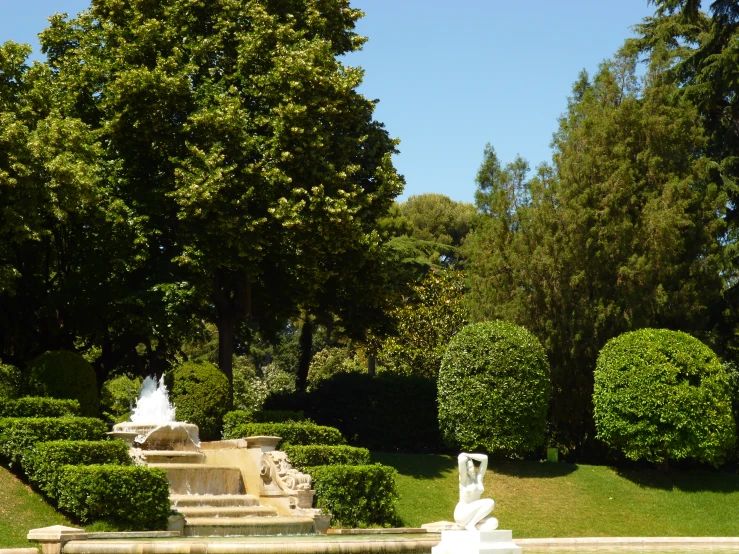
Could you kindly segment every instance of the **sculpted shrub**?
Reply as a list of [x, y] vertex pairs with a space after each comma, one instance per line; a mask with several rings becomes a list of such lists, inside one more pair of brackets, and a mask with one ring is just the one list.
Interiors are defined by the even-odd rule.
[[65, 465], [59, 469], [58, 496], [58, 505], [61, 510], [74, 516], [84, 523], [100, 520], [113, 520], [117, 523], [136, 530], [165, 530], [170, 509], [169, 484], [164, 469], [142, 466], [104, 465]]
[[359, 447], [353, 447], [345, 445], [287, 445], [280, 448], [288, 455], [293, 466], [302, 471], [311, 466], [336, 465], [366, 465], [370, 464], [370, 453], [368, 449]]
[[22, 460], [22, 466], [29, 480], [48, 496], [53, 499], [57, 499], [59, 494], [58, 485], [62, 467], [66, 465], [94, 465], [99, 464], [130, 465], [134, 464], [129, 454], [129, 448], [124, 441], [116, 440], [90, 441], [72, 441], [62, 440], [37, 443], [33, 448], [25, 451]]
[[237, 439], [252, 436], [278, 436], [282, 438], [280, 445], [307, 445], [311, 444], [324, 445], [340, 445], [346, 442], [339, 430], [333, 427], [321, 426], [309, 421], [276, 423], [248, 423], [235, 425], [229, 429], [228, 433], [224, 433], [223, 439]]
[[467, 451], [479, 450], [511, 456], [519, 456], [542, 445], [545, 441], [546, 419], [550, 389], [549, 367], [545, 352], [538, 339], [522, 327], [501, 321], [492, 321], [465, 326], [450, 342], [442, 360], [438, 384], [439, 426], [446, 442]]
[[83, 357], [73, 352], [65, 351], [51, 351], [43, 354], [34, 359], [28, 366], [28, 386], [30, 395], [72, 399], [78, 400], [80, 405], [80, 413], [84, 416], [97, 416], [99, 409], [97, 385], [94, 369]]
[[229, 399], [229, 385], [227, 377], [213, 364], [206, 362], [185, 362], [167, 374], [166, 379], [170, 393], [170, 397], [176, 409], [176, 417], [178, 421], [185, 421], [196, 424], [199, 428], [200, 438], [204, 440], [214, 440], [220, 438], [224, 415], [230, 410]]
[[3, 364], [0, 359], [0, 400], [16, 398], [20, 395], [22, 378], [20, 370], [14, 366], [7, 364]]
[[315, 490], [315, 505], [333, 515], [332, 525], [344, 527], [368, 527], [374, 525], [386, 527], [396, 526], [400, 523], [396, 510], [398, 495], [395, 479], [396, 470], [389, 466], [376, 464], [355, 466], [349, 465], [329, 465], [312, 467], [307, 470], [313, 478], [313, 486]]
[[666, 469], [669, 459], [692, 458], [715, 465], [720, 464], [735, 442], [735, 425], [732, 412], [730, 383], [725, 369], [710, 348], [695, 338], [685, 333], [661, 329], [643, 329], [621, 335], [609, 341], [600, 352], [596, 367], [593, 399], [595, 424], [599, 438], [634, 460], [642, 459], [660, 464]]
[[15, 400], [7, 400], [0, 404], [0, 417], [29, 417], [33, 418], [46, 417], [69, 417], [78, 416], [80, 411], [80, 406], [78, 401], [73, 399], [62, 399], [42, 397], [22, 397]]

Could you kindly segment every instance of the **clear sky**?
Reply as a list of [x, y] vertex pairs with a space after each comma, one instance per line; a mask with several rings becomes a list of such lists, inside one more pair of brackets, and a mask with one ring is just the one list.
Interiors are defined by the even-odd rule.
[[[352, 5], [367, 13], [357, 30], [370, 39], [362, 52], [347, 56], [344, 63], [361, 66], [367, 71], [361, 93], [380, 100], [375, 117], [384, 122], [391, 135], [402, 140], [395, 165], [408, 181], [402, 198], [426, 192], [440, 192], [460, 201], [472, 202], [475, 187], [474, 180], [486, 142], [493, 144], [503, 164], [511, 161], [518, 152], [534, 166], [550, 159], [549, 145], [559, 117], [565, 109], [571, 85], [583, 67], [592, 74], [603, 60], [611, 56], [631, 33], [630, 27], [654, 12], [646, 0], [460, 0], [454, 4], [448, 0], [352, 0]], [[0, 43], [9, 40], [30, 43], [37, 49], [36, 34], [46, 26], [46, 17], [55, 11], [75, 14], [89, 5], [89, 0], [0, 0]]]

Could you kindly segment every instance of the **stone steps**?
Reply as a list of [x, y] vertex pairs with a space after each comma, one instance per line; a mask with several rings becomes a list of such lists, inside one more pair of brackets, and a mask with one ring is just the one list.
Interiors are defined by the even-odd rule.
[[173, 508], [179, 510], [180, 507], [216, 507], [220, 506], [227, 507], [237, 507], [260, 506], [259, 498], [255, 496], [247, 494], [241, 495], [213, 495], [171, 494], [170, 498]]
[[176, 510], [186, 517], [187, 522], [193, 518], [232, 518], [255, 517], [271, 517], [279, 515], [274, 507], [260, 506], [193, 506], [191, 507], [177, 506]]
[[187, 518], [184, 530], [184, 536], [191, 537], [216, 536], [256, 536], [279, 535], [307, 535], [315, 533], [313, 519], [309, 517], [258, 516], [256, 517], [230, 517], [226, 518], [208, 517], [195, 517]]

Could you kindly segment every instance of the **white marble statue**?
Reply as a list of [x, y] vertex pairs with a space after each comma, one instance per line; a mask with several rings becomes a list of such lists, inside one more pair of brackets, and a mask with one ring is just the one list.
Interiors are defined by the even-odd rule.
[[[494, 510], [494, 500], [480, 497], [484, 490], [483, 483], [484, 475], [487, 469], [488, 458], [485, 454], [469, 453], [461, 453], [458, 457], [459, 481], [459, 500], [454, 512], [454, 520], [457, 525], [471, 531], [475, 530], [488, 531], [495, 530], [499, 524], [496, 518], [487, 516]], [[479, 468], [475, 467], [475, 462], [479, 462]]]

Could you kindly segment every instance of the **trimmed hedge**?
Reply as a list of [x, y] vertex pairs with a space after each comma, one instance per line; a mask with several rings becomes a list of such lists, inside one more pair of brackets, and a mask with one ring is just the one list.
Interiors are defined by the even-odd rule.
[[252, 423], [237, 425], [229, 430], [228, 434], [224, 433], [224, 439], [236, 439], [251, 436], [278, 436], [282, 438], [280, 445], [307, 445], [311, 444], [328, 445], [338, 445], [345, 444], [345, 439], [337, 429], [331, 427], [321, 426], [311, 422], [306, 421], [293, 423]]
[[34, 484], [43, 492], [52, 499], [57, 499], [59, 495], [58, 485], [60, 476], [60, 469], [66, 465], [86, 465], [99, 464], [130, 465], [134, 464], [129, 454], [129, 447], [125, 442], [118, 440], [105, 440], [103, 441], [53, 441], [37, 443], [33, 448], [25, 451], [22, 460], [22, 466], [30, 482]]
[[667, 467], [668, 459], [692, 458], [718, 466], [735, 444], [735, 426], [729, 377], [724, 367], [710, 348], [697, 339], [685, 333], [663, 329], [641, 329], [625, 333], [608, 341], [599, 354], [595, 372], [593, 400], [597, 437], [621, 451], [632, 460], [644, 459]]
[[281, 448], [288, 456], [293, 466], [301, 471], [312, 466], [335, 465], [366, 465], [370, 464], [370, 454], [369, 450], [364, 448], [341, 445], [287, 445]]
[[11, 464], [20, 462], [25, 451], [38, 443], [56, 440], [100, 440], [104, 438], [107, 427], [104, 422], [95, 418], [66, 417], [62, 418], [0, 418], [0, 456]]
[[365, 447], [371, 450], [387, 451], [436, 452], [444, 449], [438, 425], [437, 388], [435, 380], [426, 377], [399, 375], [384, 373], [373, 377], [365, 373], [340, 373], [321, 381], [310, 392], [271, 395], [264, 404], [266, 409], [301, 409], [312, 421], [339, 429], [352, 445]]
[[170, 509], [169, 486], [166, 473], [163, 469], [144, 466], [97, 465], [83, 466], [65, 465], [60, 470], [58, 489], [58, 507], [86, 524], [96, 520], [112, 519], [136, 530], [165, 530]]
[[332, 524], [341, 527], [367, 527], [375, 525], [386, 527], [392, 527], [400, 524], [396, 508], [398, 494], [395, 479], [397, 473], [394, 468], [379, 464], [358, 466], [342, 465], [329, 465], [307, 468], [307, 472], [312, 476], [316, 507], [326, 510], [333, 516]]
[[62, 399], [43, 397], [24, 397], [14, 400], [7, 400], [0, 404], [0, 417], [69, 417], [78, 416], [80, 411], [80, 406], [78, 401], [74, 399]]
[[73, 352], [59, 350], [47, 352], [39, 356], [29, 363], [27, 368], [28, 378], [28, 391], [30, 396], [46, 396], [56, 398], [78, 399], [80, 406], [80, 413], [85, 416], [98, 416], [99, 410], [98, 389], [94, 369], [83, 357]]
[[222, 429], [224, 415], [230, 410], [229, 391], [229, 382], [227, 377], [214, 365], [208, 362], [196, 362], [192, 361], [181, 364], [165, 375], [165, 381], [170, 392], [170, 398], [176, 409], [176, 416], [178, 421], [185, 421], [198, 425], [200, 438], [204, 440], [216, 440], [220, 438]]
[[239, 425], [250, 423], [274, 423], [297, 422], [305, 421], [306, 417], [302, 411], [280, 410], [262, 410], [258, 411], [242, 410], [234, 410], [225, 414], [223, 418], [223, 435], [230, 434], [232, 429]]
[[545, 351], [537, 338], [523, 327], [503, 321], [490, 321], [466, 326], [451, 340], [443, 357], [438, 382], [439, 425], [446, 442], [467, 451], [482, 451], [516, 457], [544, 445], [546, 438], [546, 418], [551, 387], [548, 362]]

